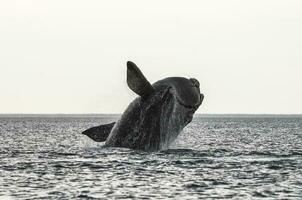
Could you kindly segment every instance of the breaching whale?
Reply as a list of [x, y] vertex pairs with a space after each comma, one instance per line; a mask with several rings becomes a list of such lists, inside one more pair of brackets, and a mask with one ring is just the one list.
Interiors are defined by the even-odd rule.
[[115, 124], [115, 122], [91, 128], [82, 133], [97, 142], [105, 142], [105, 146], [120, 147], [150, 151], [155, 151], [168, 149], [170, 144], [173, 142], [185, 126], [192, 121], [193, 115], [199, 107], [204, 99], [204, 95], [200, 93], [200, 86], [198, 80], [193, 78], [188, 79], [183, 77], [169, 77], [158, 81], [151, 85], [136, 65], [132, 61], [127, 61], [127, 84], [132, 91], [139, 95], [128, 107]]

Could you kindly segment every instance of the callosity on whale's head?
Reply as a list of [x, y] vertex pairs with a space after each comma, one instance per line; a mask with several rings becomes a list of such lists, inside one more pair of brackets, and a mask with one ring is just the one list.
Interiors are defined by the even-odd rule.
[[113, 127], [106, 141], [105, 145], [108, 146], [123, 147], [135, 149], [139, 149], [149, 151], [154, 151], [167, 149], [186, 125], [192, 121], [193, 115], [203, 101], [204, 95], [200, 93], [199, 83], [196, 79], [192, 78], [189, 79], [181, 77], [171, 77], [158, 81], [151, 85], [144, 76], [137, 66], [133, 62], [127, 61], [127, 83], [130, 89], [139, 95], [128, 107], [117, 122]]

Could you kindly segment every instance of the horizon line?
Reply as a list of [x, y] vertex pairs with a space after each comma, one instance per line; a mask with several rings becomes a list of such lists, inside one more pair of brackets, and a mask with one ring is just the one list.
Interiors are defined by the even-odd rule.
[[[124, 113], [122, 113], [0, 113], [0, 115], [120, 115]], [[193, 115], [302, 115], [302, 113], [298, 114], [300, 113], [196, 113]]]

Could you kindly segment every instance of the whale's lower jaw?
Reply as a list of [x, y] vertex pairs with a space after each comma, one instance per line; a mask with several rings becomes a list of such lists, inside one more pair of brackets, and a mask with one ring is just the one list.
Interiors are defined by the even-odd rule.
[[175, 103], [173, 107], [173, 111], [169, 114], [170, 113], [166, 113], [166, 115], [171, 117], [163, 117], [161, 121], [161, 138], [159, 148], [159, 150], [165, 150], [169, 148], [171, 144], [175, 141], [178, 136], [183, 130], [187, 124], [188, 124], [192, 121], [195, 110], [193, 109], [189, 109], [180, 104], [179, 104], [177, 100], [175, 100]]
[[142, 101], [139, 97], [131, 103], [113, 128], [105, 143], [105, 146], [116, 147], [121, 147], [147, 151], [159, 151], [168, 149], [182, 131], [185, 126], [192, 121], [193, 115], [196, 110], [196, 108], [187, 107], [179, 103], [175, 95], [166, 92], [164, 89], [160, 95], [162, 101], [159, 103], [151, 100], [146, 103]]
[[164, 109], [161, 114], [157, 117], [144, 116], [143, 118], [139, 117], [139, 120], [130, 120], [127, 118], [127, 114], [120, 119], [115, 125], [111, 131], [110, 135], [107, 139], [105, 143], [105, 147], [117, 147], [128, 148], [137, 150], [150, 151], [156, 151], [167, 150], [170, 146], [175, 140], [182, 131], [184, 127], [192, 121], [195, 110], [189, 109], [177, 103], [172, 105], [166, 105], [171, 109]]

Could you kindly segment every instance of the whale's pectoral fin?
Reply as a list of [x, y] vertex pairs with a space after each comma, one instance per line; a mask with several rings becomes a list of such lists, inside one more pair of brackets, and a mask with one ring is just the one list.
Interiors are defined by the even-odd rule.
[[115, 123], [114, 121], [113, 123], [107, 124], [102, 125], [94, 127], [88, 129], [81, 133], [85, 135], [86, 135], [92, 139], [93, 140], [97, 142], [102, 142], [106, 141], [106, 140], [110, 133]]
[[140, 96], [144, 97], [154, 92], [154, 89], [147, 79], [145, 77], [138, 67], [133, 63], [134, 62], [129, 61], [127, 63], [127, 83], [130, 89], [134, 92]]

